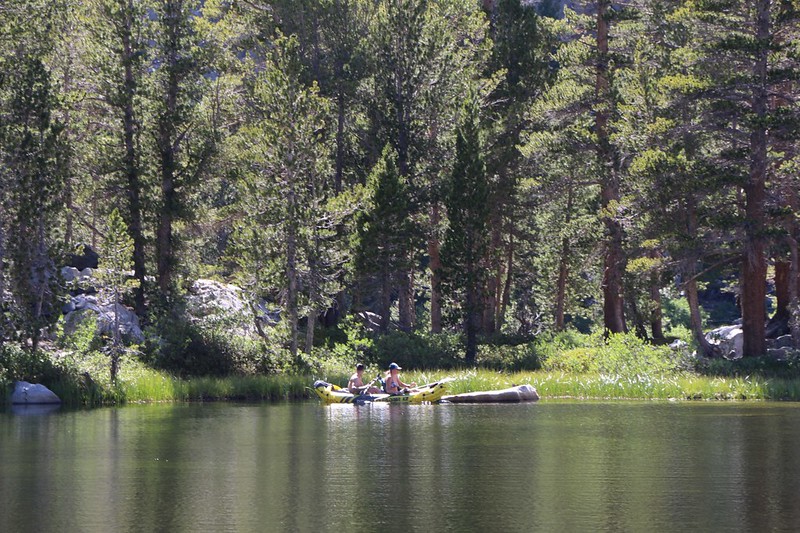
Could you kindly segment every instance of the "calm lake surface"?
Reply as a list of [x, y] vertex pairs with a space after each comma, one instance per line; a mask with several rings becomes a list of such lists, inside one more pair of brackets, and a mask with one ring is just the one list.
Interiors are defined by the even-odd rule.
[[325, 406], [312, 402], [264, 405], [218, 404], [145, 405], [36, 415], [8, 410], [0, 413], [0, 532], [202, 531], [552, 531], [796, 531], [800, 526], [800, 405], [781, 403], [673, 403], [627, 402], [599, 403], [548, 401], [521, 405]]

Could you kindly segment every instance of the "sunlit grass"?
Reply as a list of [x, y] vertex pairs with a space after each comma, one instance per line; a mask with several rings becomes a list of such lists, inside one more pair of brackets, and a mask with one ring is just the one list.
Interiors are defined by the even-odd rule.
[[[421, 384], [448, 379], [448, 394], [501, 389], [515, 385], [528, 384], [534, 386], [542, 399], [630, 399], [663, 400], [777, 400], [800, 401], [800, 379], [765, 378], [760, 376], [732, 377], [703, 376], [689, 372], [679, 372], [660, 375], [640, 374], [627, 376], [604, 373], [574, 373], [563, 371], [536, 371], [506, 372], [483, 369], [463, 370], [403, 371], [403, 381]], [[126, 361], [121, 369], [117, 384], [113, 385], [102, 377], [58, 380], [51, 388], [69, 405], [92, 405], [149, 402], [222, 401], [281, 401], [316, 397], [309, 389], [315, 379], [323, 379], [341, 386], [346, 385], [347, 376], [343, 374], [324, 376], [285, 374], [215, 377], [180, 378], [162, 371], [155, 370], [135, 361]]]
[[541, 398], [605, 399], [711, 400], [800, 400], [800, 380], [768, 379], [760, 377], [728, 378], [703, 376], [686, 373], [656, 376], [646, 375], [624, 376], [604, 374], [575, 374], [563, 372], [547, 372], [543, 371], [506, 373], [484, 370], [468, 370], [470, 371], [448, 372], [407, 373], [406, 377], [421, 383], [449, 377], [454, 379], [448, 384], [449, 394], [507, 388], [514, 385], [529, 384], [535, 387]]

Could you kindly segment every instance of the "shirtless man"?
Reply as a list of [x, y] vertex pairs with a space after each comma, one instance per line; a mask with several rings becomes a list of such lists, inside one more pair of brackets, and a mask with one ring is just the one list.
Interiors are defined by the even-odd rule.
[[393, 395], [407, 393], [411, 388], [416, 387], [416, 382], [412, 382], [411, 384], [407, 384], [401, 381], [399, 377], [399, 371], [401, 368], [398, 364], [393, 362], [389, 366], [389, 375], [385, 381], [385, 391], [388, 393]]
[[347, 388], [351, 393], [358, 394], [365, 392], [368, 394], [380, 393], [381, 391], [379, 388], [365, 385], [363, 381], [363, 375], [365, 367], [361, 362], [356, 365], [356, 372], [350, 377]]

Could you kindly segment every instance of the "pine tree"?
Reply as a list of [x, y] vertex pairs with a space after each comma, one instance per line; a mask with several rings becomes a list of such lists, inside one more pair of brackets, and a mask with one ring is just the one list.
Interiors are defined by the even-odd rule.
[[177, 221], [188, 218], [191, 213], [186, 207], [193, 190], [204, 176], [216, 149], [217, 141], [214, 129], [205, 128], [200, 114], [202, 97], [210, 82], [208, 68], [195, 26], [203, 3], [196, 0], [164, 0], [157, 3], [153, 11], [155, 36], [153, 44], [151, 99], [154, 117], [153, 131], [157, 161], [155, 171], [159, 185], [159, 203], [156, 233], [156, 260], [158, 289], [164, 298], [173, 294], [178, 258], [175, 225]]
[[733, 0], [724, 3], [724, 11], [716, 2], [701, 2], [693, 5], [691, 11], [699, 57], [694, 68], [698, 76], [706, 82], [707, 88], [699, 95], [709, 102], [708, 110], [703, 116], [703, 127], [714, 136], [717, 147], [714, 163], [720, 174], [725, 174], [731, 187], [741, 188], [744, 192], [743, 203], [740, 207], [741, 231], [744, 236], [741, 242], [740, 297], [744, 337], [744, 355], [759, 356], [765, 353], [766, 294], [767, 252], [776, 223], [769, 215], [772, 202], [767, 191], [775, 184], [775, 173], [780, 164], [781, 144], [789, 131], [796, 131], [797, 113], [789, 108], [775, 105], [776, 98], [797, 75], [798, 63], [790, 39], [799, 32], [795, 5], [788, 3], [774, 3], [769, 0]]
[[308, 327], [313, 330], [317, 315], [330, 301], [337, 288], [334, 282], [339, 262], [330, 256], [336, 247], [323, 245], [338, 222], [327, 209], [330, 192], [330, 147], [325, 136], [325, 128], [329, 115], [328, 102], [319, 96], [316, 84], [306, 88], [300, 81], [296, 39], [280, 37], [275, 42], [263, 70], [247, 81], [247, 121], [233, 140], [236, 145], [242, 172], [240, 209], [244, 212], [235, 236], [237, 257], [247, 289], [255, 301], [270, 295], [271, 288], [281, 296], [289, 327], [289, 349], [296, 365], [301, 363], [298, 352], [299, 317], [302, 311], [308, 318]]
[[[142, 317], [145, 313], [145, 280], [147, 276], [147, 246], [145, 221], [148, 203], [146, 168], [142, 163], [143, 153], [144, 104], [141, 94], [144, 87], [145, 65], [150, 51], [146, 40], [148, 33], [148, 3], [134, 0], [92, 0], [83, 6], [83, 11], [78, 14], [86, 29], [86, 37], [80, 59], [89, 75], [89, 87], [96, 97], [84, 102], [80, 111], [85, 117], [75, 125], [88, 131], [78, 132], [84, 139], [84, 164], [92, 176], [110, 175], [104, 188], [113, 191], [119, 191], [125, 207], [120, 211], [134, 244], [133, 263], [134, 277], [139, 281], [134, 293], [135, 311]], [[91, 196], [99, 195], [98, 183], [91, 183]], [[85, 202], [91, 205], [93, 200], [86, 197]]]
[[110, 348], [110, 378], [112, 383], [116, 383], [119, 368], [120, 356], [123, 349], [120, 329], [119, 314], [120, 308], [123, 304], [123, 298], [138, 285], [138, 279], [129, 280], [129, 273], [133, 266], [133, 259], [135, 248], [133, 241], [127, 233], [127, 225], [123, 220], [117, 208], [110, 213], [106, 226], [106, 232], [101, 254], [102, 260], [98, 277], [98, 281], [102, 287], [101, 294], [112, 307], [114, 312], [114, 319], [112, 344]]
[[383, 151], [382, 157], [373, 169], [367, 181], [367, 198], [364, 208], [356, 219], [357, 239], [354, 253], [356, 270], [362, 277], [373, 276], [377, 281], [378, 305], [381, 331], [387, 332], [391, 316], [391, 304], [398, 274], [409, 268], [408, 259], [406, 251], [413, 245], [414, 229], [409, 217], [411, 200], [408, 185], [399, 171], [397, 154], [391, 146], [387, 145]]
[[482, 329], [490, 334], [502, 327], [509, 301], [514, 270], [514, 230], [519, 227], [521, 215], [515, 205], [519, 180], [525, 172], [522, 168], [524, 161], [518, 148], [522, 133], [530, 125], [526, 113], [533, 100], [545, 90], [552, 76], [550, 61], [550, 49], [554, 46], [548, 27], [548, 22], [540, 18], [535, 7], [516, 0], [501, 0], [493, 3], [488, 13], [490, 22], [489, 33], [494, 41], [487, 67], [486, 78], [498, 78], [497, 85], [486, 98], [489, 111], [486, 147], [487, 172], [494, 184], [493, 193], [489, 199], [492, 221], [490, 225], [491, 239], [487, 258], [491, 271], [484, 297], [486, 301]]
[[466, 339], [466, 363], [474, 364], [477, 352], [477, 337], [480, 330], [483, 307], [483, 292], [487, 277], [486, 254], [488, 246], [489, 202], [490, 187], [487, 178], [479, 122], [477, 103], [473, 97], [468, 97], [464, 104], [463, 114], [456, 136], [456, 158], [445, 202], [448, 220], [448, 225], [442, 249], [443, 285], [446, 289], [446, 296], [453, 300], [463, 322]]
[[56, 261], [60, 251], [56, 220], [62, 207], [63, 182], [66, 173], [64, 158], [70, 148], [64, 141], [62, 125], [52, 116], [57, 104], [50, 76], [38, 49], [21, 47], [16, 51], [13, 75], [3, 79], [1, 91], [9, 99], [2, 102], [5, 117], [0, 128], [0, 181], [2, 185], [3, 229], [2, 234], [4, 259], [8, 262], [9, 288], [12, 297], [10, 313], [14, 322], [13, 329], [21, 333], [22, 340], [36, 351], [43, 331], [54, 323], [58, 317], [59, 280]]

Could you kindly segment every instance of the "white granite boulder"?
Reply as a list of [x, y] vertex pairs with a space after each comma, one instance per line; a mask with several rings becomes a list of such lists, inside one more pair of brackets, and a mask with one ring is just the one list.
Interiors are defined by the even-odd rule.
[[206, 279], [199, 279], [193, 283], [186, 298], [186, 309], [190, 319], [194, 322], [206, 325], [215, 325], [224, 327], [233, 333], [248, 335], [254, 333], [253, 311], [243, 298], [242, 289], [234, 285]]
[[65, 333], [73, 333], [77, 326], [89, 312], [94, 314], [97, 321], [97, 332], [113, 335], [115, 324], [115, 308], [119, 325], [119, 332], [125, 338], [137, 343], [142, 343], [145, 339], [139, 323], [138, 316], [130, 309], [120, 304], [103, 303], [94, 295], [80, 294], [71, 298], [70, 302], [62, 308], [65, 315]]
[[710, 344], [717, 347], [722, 355], [729, 359], [740, 359], [743, 355], [743, 331], [741, 325], [732, 325], [717, 328], [707, 333], [705, 337]]
[[40, 384], [33, 384], [23, 381], [15, 382], [15, 386], [11, 396], [11, 403], [16, 405], [27, 404], [56, 404], [61, 403], [60, 398], [48, 388]]

